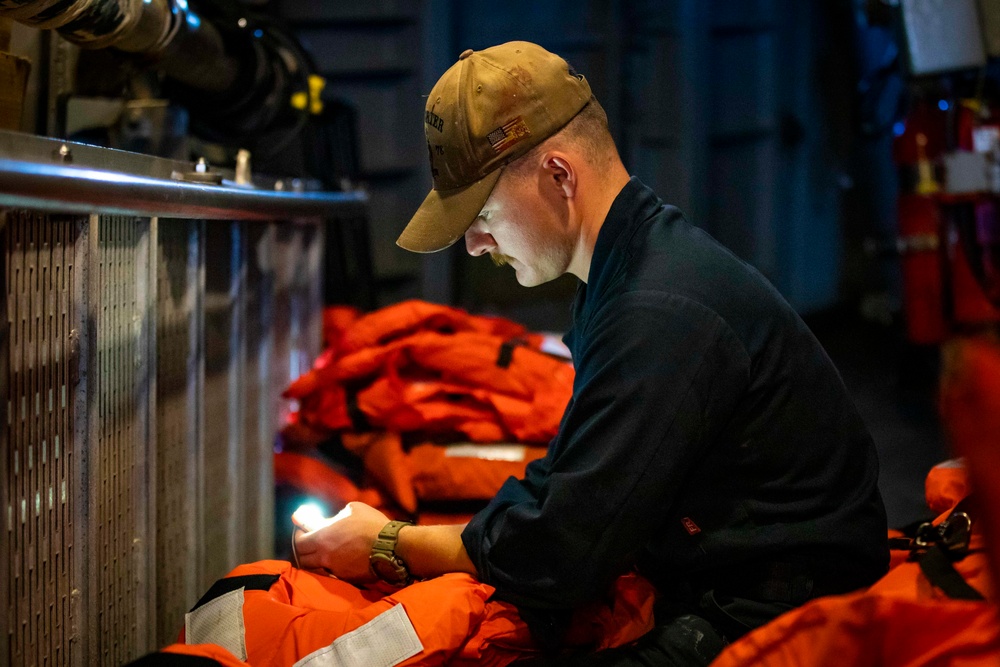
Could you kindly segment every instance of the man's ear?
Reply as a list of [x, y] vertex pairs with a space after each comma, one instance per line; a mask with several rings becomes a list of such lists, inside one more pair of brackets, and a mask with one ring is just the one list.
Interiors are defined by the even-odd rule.
[[574, 198], [578, 182], [578, 173], [568, 156], [560, 152], [551, 152], [544, 157], [542, 166], [546, 182], [557, 189], [563, 198]]

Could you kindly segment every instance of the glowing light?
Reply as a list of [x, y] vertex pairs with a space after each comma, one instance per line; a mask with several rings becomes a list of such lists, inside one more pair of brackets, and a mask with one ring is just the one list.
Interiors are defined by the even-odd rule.
[[942, 111], [948, 111], [950, 107], [949, 103], [945, 100], [941, 99], [938, 103], [938, 108]]
[[263, 37], [264, 32], [260, 29], [256, 29], [253, 33], [254, 37], [259, 38]]
[[298, 507], [292, 516], [292, 522], [297, 526], [308, 532], [315, 530], [323, 525], [326, 520], [323, 511], [317, 503], [305, 503]]
[[191, 27], [196, 29], [200, 26], [201, 22], [199, 17], [193, 13], [188, 13], [186, 18], [187, 22]]
[[182, 10], [187, 12], [188, 6], [187, 0], [176, 0], [176, 6]]
[[893, 126], [893, 132], [896, 137], [901, 136], [905, 131], [906, 127], [904, 121], [897, 121]]
[[343, 519], [350, 517], [352, 513], [351, 509], [349, 505], [342, 508], [335, 516], [328, 518], [324, 515], [324, 510], [320, 504], [315, 502], [308, 502], [299, 506], [291, 517], [293, 524], [307, 532], [311, 532], [326, 527]]

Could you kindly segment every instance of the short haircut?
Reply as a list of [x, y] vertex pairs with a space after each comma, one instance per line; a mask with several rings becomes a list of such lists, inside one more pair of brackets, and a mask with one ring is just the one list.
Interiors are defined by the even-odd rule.
[[592, 167], [603, 167], [619, 155], [609, 128], [607, 114], [594, 95], [590, 100], [562, 129], [506, 166], [506, 172], [513, 172], [517, 175], [522, 175], [531, 161], [541, 153], [561, 146], [571, 146], [577, 150]]

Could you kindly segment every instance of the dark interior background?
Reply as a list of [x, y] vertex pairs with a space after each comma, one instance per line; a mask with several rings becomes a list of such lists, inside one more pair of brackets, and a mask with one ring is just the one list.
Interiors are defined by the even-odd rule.
[[332, 94], [356, 111], [360, 182], [371, 192], [371, 231], [377, 304], [417, 297], [513, 317], [537, 329], [560, 331], [569, 326], [569, 303], [577, 285], [571, 276], [531, 290], [518, 286], [511, 271], [468, 258], [461, 244], [437, 255], [413, 255], [396, 248], [394, 240], [430, 187], [421, 123], [425, 94], [462, 51], [518, 39], [534, 41], [565, 57], [587, 77], [606, 110], [626, 167], [771, 280], [820, 336], [840, 368], [881, 449], [883, 489], [893, 525], [901, 525], [923, 517], [923, 476], [931, 465], [945, 456], [934, 405], [937, 351], [908, 346], [900, 331], [899, 260], [879, 251], [895, 239], [896, 170], [890, 153], [902, 86], [898, 77], [876, 78], [891, 48], [892, 28], [869, 26], [863, 0], [517, 0], [501, 3], [482, 0], [371, 0], [362, 3], [279, 0], [276, 8], [312, 52]]

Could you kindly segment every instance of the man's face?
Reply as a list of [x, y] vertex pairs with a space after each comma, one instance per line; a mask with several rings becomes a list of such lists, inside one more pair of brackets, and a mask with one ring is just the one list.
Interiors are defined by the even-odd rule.
[[500, 178], [480, 214], [465, 234], [467, 250], [473, 256], [490, 254], [497, 264], [509, 264], [515, 271], [518, 282], [528, 288], [557, 278], [567, 271], [575, 244], [569, 232], [567, 208], [563, 199], [557, 195], [554, 188], [545, 189], [544, 174], [517, 175], [505, 172]]

